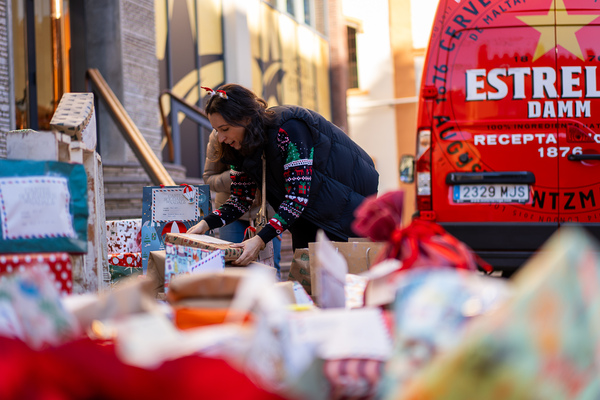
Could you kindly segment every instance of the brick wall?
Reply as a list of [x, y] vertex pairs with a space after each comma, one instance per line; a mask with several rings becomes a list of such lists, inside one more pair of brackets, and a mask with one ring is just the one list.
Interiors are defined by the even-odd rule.
[[[123, 84], [123, 104], [128, 113], [157, 156], [162, 159], [160, 148], [161, 134], [159, 124], [159, 109], [158, 105], [159, 85], [159, 72], [156, 54], [155, 19], [154, 0], [121, 0], [120, 4], [122, 64]], [[135, 157], [132, 152], [128, 152], [127, 161], [135, 161]]]
[[[158, 102], [159, 88], [159, 71], [156, 53], [155, 19], [154, 0], [119, 0], [118, 5], [120, 35], [119, 39], [121, 64], [122, 100], [123, 106], [158, 158], [162, 160], [160, 148], [161, 134]], [[114, 157], [103, 165], [106, 215], [107, 220], [117, 219], [140, 218], [141, 212], [143, 187], [152, 185], [151, 181], [131, 150], [127, 147], [124, 161], [118, 160]], [[172, 165], [164, 165], [176, 183], [182, 183], [186, 180], [184, 168]]]

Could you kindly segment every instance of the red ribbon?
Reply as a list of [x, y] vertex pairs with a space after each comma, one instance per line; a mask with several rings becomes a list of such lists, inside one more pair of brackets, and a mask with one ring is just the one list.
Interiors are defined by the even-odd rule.
[[459, 269], [476, 270], [478, 265], [488, 273], [492, 272], [492, 267], [480, 258], [462, 242], [446, 232], [442, 226], [434, 222], [414, 218], [406, 228], [401, 228], [401, 222], [403, 199], [403, 192], [395, 191], [378, 196], [374, 195], [366, 199], [355, 212], [356, 219], [353, 224], [353, 229], [359, 234], [369, 238], [374, 241], [386, 241], [387, 245], [381, 252], [375, 263], [381, 262], [385, 259], [397, 259], [402, 261], [402, 271], [416, 266], [443, 267], [453, 267]]

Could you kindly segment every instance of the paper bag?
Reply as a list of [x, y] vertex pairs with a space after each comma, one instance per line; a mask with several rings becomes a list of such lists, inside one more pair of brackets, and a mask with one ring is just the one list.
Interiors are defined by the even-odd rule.
[[149, 255], [148, 264], [148, 269], [147, 276], [153, 283], [152, 287], [155, 294], [162, 292], [164, 292], [165, 270], [166, 250], [159, 250], [157, 251], [151, 251]]
[[164, 250], [165, 235], [170, 232], [185, 232], [211, 212], [210, 190], [208, 185], [184, 185], [177, 186], [149, 186], [143, 188], [142, 210], [141, 245], [143, 271], [147, 274], [148, 259], [150, 251]]
[[311, 293], [311, 277], [310, 273], [309, 250], [308, 248], [304, 248], [300, 249], [296, 249], [291, 263], [288, 278], [289, 281], [295, 281], [300, 283], [306, 292], [310, 295]]
[[344, 257], [339, 254], [336, 249], [326, 237], [323, 231], [317, 232], [317, 240], [315, 248], [315, 257], [311, 257], [315, 268], [311, 269], [316, 271], [316, 281], [320, 282], [315, 293], [320, 307], [325, 308], [344, 308], [346, 304], [345, 290], [346, 276], [348, 273], [348, 268]]

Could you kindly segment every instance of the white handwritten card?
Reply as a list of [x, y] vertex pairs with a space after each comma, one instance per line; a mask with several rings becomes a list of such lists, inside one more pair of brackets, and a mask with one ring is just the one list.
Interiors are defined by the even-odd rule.
[[190, 202], [184, 195], [184, 187], [179, 188], [159, 189], [152, 189], [152, 222], [184, 221], [197, 220], [200, 216], [198, 206], [198, 196], [196, 193], [196, 201]]
[[0, 178], [0, 218], [2, 225], [2, 236], [4, 240], [63, 237], [75, 238], [76, 234], [73, 225], [73, 219], [69, 211], [70, 197], [67, 179], [62, 177], [32, 176], [28, 177], [22, 177]]

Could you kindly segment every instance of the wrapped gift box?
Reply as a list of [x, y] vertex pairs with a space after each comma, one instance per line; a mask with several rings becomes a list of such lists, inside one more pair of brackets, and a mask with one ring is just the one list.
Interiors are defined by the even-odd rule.
[[54, 114], [50, 123], [52, 129], [70, 135], [73, 140], [82, 141], [88, 149], [94, 149], [96, 146], [96, 130], [93, 93], [64, 93]]
[[107, 242], [109, 254], [114, 253], [130, 253], [141, 252], [141, 219], [131, 219], [129, 220], [120, 220], [106, 221]]
[[166, 256], [165, 263], [165, 293], [168, 289], [169, 283], [173, 275], [202, 272], [215, 272], [222, 271], [225, 266], [223, 251], [219, 250], [209, 250], [167, 243], [165, 247]]
[[221, 271], [217, 272], [210, 272], [199, 274], [188, 274], [177, 278], [172, 281], [167, 294], [166, 299], [173, 307], [214, 308], [226, 309], [230, 307], [236, 292], [242, 281], [251, 273], [249, 269], [245, 267], [228, 267]]
[[72, 264], [68, 253], [61, 252], [55, 253], [34, 253], [4, 254], [0, 255], [0, 275], [16, 273], [31, 268], [40, 269], [48, 272], [52, 279], [57, 290], [63, 295], [72, 293], [73, 282], [72, 277]]
[[[88, 253], [88, 215], [87, 174], [83, 165], [52, 161], [16, 160], [0, 160], [0, 233], [0, 254], [49, 252]], [[41, 194], [43, 194], [43, 199], [37, 199]]]
[[243, 249], [241, 248], [232, 248], [229, 246], [233, 243], [205, 235], [190, 234], [184, 233], [168, 233], [164, 242], [168, 243], [202, 249], [211, 250], [222, 250], [223, 252], [225, 262], [234, 261], [241, 256]]
[[109, 254], [109, 264], [112, 266], [117, 266], [133, 268], [141, 268], [141, 253], [125, 253]]
[[141, 251], [136, 253], [123, 253], [109, 254], [108, 259], [109, 265], [109, 269], [111, 276], [111, 282], [114, 283], [120, 279], [135, 274], [142, 274]]

